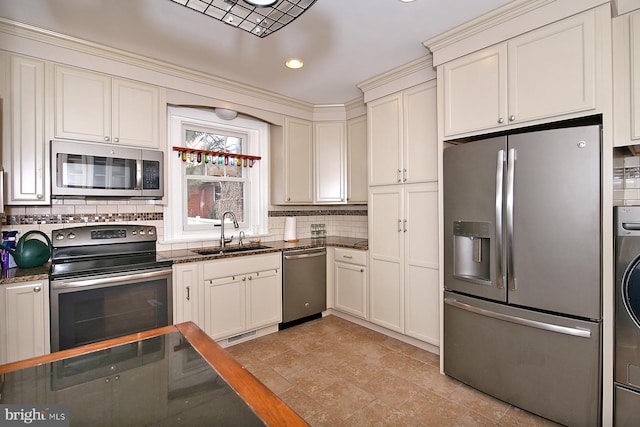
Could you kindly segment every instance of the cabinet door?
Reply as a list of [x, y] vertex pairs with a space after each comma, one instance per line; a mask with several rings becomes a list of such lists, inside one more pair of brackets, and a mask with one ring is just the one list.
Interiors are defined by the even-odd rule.
[[106, 142], [111, 141], [111, 101], [112, 97], [111, 88], [111, 80], [109, 76], [76, 69], [57, 66], [55, 70], [55, 136], [61, 138], [78, 139], [88, 141]]
[[485, 49], [442, 65], [442, 74], [444, 89], [444, 135], [448, 136], [492, 128], [507, 122], [507, 46], [503, 44], [498, 46]]
[[367, 147], [367, 117], [363, 116], [347, 121], [347, 203], [366, 203], [368, 198]]
[[173, 309], [173, 323], [175, 324], [187, 321], [192, 321], [197, 324], [201, 324], [199, 313], [199, 305], [202, 300], [200, 293], [201, 285], [202, 281], [201, 274], [202, 267], [200, 263], [186, 263], [184, 264], [175, 264], [173, 267], [173, 283], [174, 295], [173, 300], [174, 304]]
[[311, 203], [313, 200], [313, 165], [312, 123], [308, 121], [287, 117], [285, 120], [284, 130], [285, 148], [285, 166], [287, 195], [286, 200], [287, 203]]
[[403, 238], [402, 186], [384, 186], [370, 189], [369, 196], [369, 241], [370, 267], [370, 320], [387, 328], [399, 332], [403, 332], [404, 312], [403, 300], [404, 296], [404, 274], [402, 266], [403, 248], [402, 244]]
[[282, 319], [282, 283], [281, 274], [278, 269], [258, 272], [247, 275], [247, 311], [248, 315], [247, 328], [250, 329], [280, 323]]
[[159, 89], [153, 86], [125, 80], [113, 79], [112, 84], [112, 141], [115, 143], [153, 148], [159, 148], [159, 111], [160, 107], [159, 98]]
[[401, 182], [402, 176], [402, 143], [403, 139], [402, 110], [402, 94], [393, 94], [367, 103], [368, 130], [367, 135], [369, 152], [368, 157], [369, 185], [378, 185], [393, 184]]
[[48, 145], [45, 139], [46, 117], [46, 99], [45, 92], [46, 88], [47, 64], [43, 61], [25, 57], [10, 55], [10, 80], [9, 84], [10, 92], [8, 109], [3, 116], [11, 118], [7, 125], [6, 142], [3, 146], [4, 167], [7, 172], [7, 204], [49, 204], [49, 188]]
[[595, 109], [595, 16], [593, 11], [546, 26], [511, 40], [508, 44], [509, 122], [519, 122]]
[[402, 172], [403, 182], [411, 183], [437, 180], [438, 143], [437, 120], [436, 87], [436, 80], [426, 83], [407, 90], [403, 92], [403, 106], [404, 116], [403, 120], [404, 132], [403, 168]]
[[6, 353], [4, 363], [16, 361], [49, 353], [49, 316], [48, 281], [36, 281], [3, 286], [2, 316], [4, 332], [6, 342], [2, 343]]
[[314, 132], [313, 136], [314, 154], [315, 190], [314, 199], [314, 203], [342, 203], [346, 202], [346, 143], [345, 122], [319, 122], [314, 124]]
[[242, 275], [206, 281], [204, 289], [204, 330], [212, 339], [219, 339], [229, 337], [246, 331], [246, 276]]
[[428, 184], [410, 185], [405, 186], [405, 209], [406, 227], [403, 231], [404, 237], [405, 319], [405, 334], [439, 347], [439, 295], [438, 254], [438, 195], [436, 182]]
[[367, 305], [367, 296], [366, 267], [358, 265], [336, 262], [334, 266], [335, 294], [335, 309], [366, 319], [368, 314]]

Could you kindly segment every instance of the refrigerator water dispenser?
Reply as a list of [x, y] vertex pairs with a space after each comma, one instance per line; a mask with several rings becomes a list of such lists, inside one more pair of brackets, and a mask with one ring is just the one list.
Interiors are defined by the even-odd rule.
[[489, 284], [491, 280], [490, 273], [491, 258], [490, 253], [490, 246], [491, 241], [490, 236], [491, 223], [485, 222], [475, 222], [455, 221], [453, 225], [454, 243], [454, 276], [463, 279]]

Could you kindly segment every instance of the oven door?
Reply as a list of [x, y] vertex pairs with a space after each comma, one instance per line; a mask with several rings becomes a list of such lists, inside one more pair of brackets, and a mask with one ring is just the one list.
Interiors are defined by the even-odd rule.
[[50, 284], [51, 316], [51, 342], [52, 352], [66, 349], [107, 339], [126, 335], [172, 324], [172, 268], [162, 268], [133, 272], [68, 279], [53, 279]]

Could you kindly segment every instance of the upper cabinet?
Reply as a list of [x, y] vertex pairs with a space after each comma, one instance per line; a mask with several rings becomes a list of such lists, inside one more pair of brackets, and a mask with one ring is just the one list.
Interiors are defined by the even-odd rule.
[[378, 185], [425, 182], [437, 180], [437, 156], [433, 156], [437, 145], [436, 84], [434, 80], [413, 87], [372, 101], [367, 104], [368, 119], [369, 185], [373, 186]]
[[142, 147], [161, 148], [160, 129], [164, 121], [160, 116], [165, 113], [161, 108], [162, 92], [158, 87], [133, 81], [115, 78], [110, 76], [69, 67], [55, 66], [55, 137], [98, 142], [105, 142]]
[[284, 127], [271, 126], [271, 200], [273, 204], [322, 204], [367, 203], [366, 169], [366, 116], [348, 121], [326, 121], [314, 122], [285, 116]]
[[614, 77], [613, 81], [614, 93], [614, 146], [623, 146], [640, 144], [640, 10], [617, 17], [613, 21], [613, 69]]
[[338, 121], [314, 123], [313, 143], [314, 149], [314, 203], [346, 203], [346, 159], [347, 155], [345, 122]]
[[596, 109], [596, 81], [597, 57], [596, 29], [597, 13], [595, 9], [530, 32], [503, 43], [462, 57], [444, 64], [438, 71], [443, 84], [444, 136], [448, 137], [488, 130], [554, 117], [560, 117]]
[[49, 183], [48, 150], [46, 131], [48, 118], [46, 106], [49, 98], [47, 95], [49, 63], [29, 57], [0, 52], [0, 62], [2, 69], [2, 77], [0, 87], [0, 96], [3, 102], [2, 127], [3, 137], [2, 156], [6, 179], [6, 191], [5, 204], [12, 205], [49, 204]]
[[347, 202], [355, 204], [360, 203], [367, 203], [368, 196], [367, 165], [367, 116], [361, 116], [347, 121]]
[[308, 204], [313, 202], [313, 125], [310, 121], [285, 116], [284, 127], [272, 126], [271, 145], [271, 195], [273, 204]]

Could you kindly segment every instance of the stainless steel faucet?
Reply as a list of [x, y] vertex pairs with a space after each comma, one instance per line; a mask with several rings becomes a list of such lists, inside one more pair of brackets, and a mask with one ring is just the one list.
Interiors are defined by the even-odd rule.
[[221, 229], [220, 244], [220, 248], [221, 250], [225, 248], [226, 243], [230, 243], [234, 237], [232, 236], [228, 239], [229, 240], [225, 239], [224, 228], [225, 227], [224, 222], [226, 215], [230, 215], [233, 221], [234, 228], [239, 228], [239, 225], [236, 216], [233, 212], [229, 211], [227, 211], [222, 214], [221, 221]]

